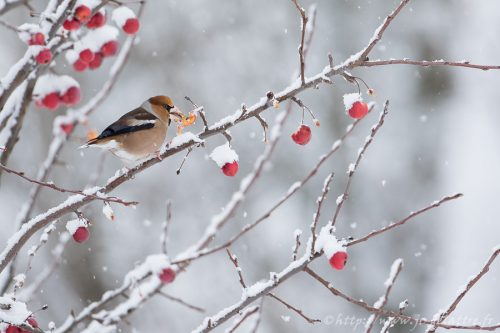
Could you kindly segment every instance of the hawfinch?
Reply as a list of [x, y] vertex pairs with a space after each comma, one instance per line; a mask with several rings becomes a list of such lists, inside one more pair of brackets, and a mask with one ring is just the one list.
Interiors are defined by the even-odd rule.
[[168, 127], [172, 121], [171, 117], [175, 117], [177, 121], [182, 118], [182, 113], [174, 105], [170, 97], [164, 96], [154, 96], [145, 101], [141, 106], [127, 113], [110, 125], [97, 137], [88, 141], [88, 142], [80, 148], [95, 147], [108, 150], [123, 161], [127, 165], [131, 165], [139, 161], [158, 153], [165, 140]]

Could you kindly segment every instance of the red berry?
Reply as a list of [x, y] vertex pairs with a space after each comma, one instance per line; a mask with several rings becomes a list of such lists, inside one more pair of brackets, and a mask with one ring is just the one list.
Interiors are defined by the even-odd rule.
[[87, 69], [88, 65], [88, 63], [83, 61], [80, 58], [73, 63], [73, 67], [75, 71], [81, 72]]
[[73, 105], [79, 102], [80, 100], [80, 90], [78, 87], [74, 86], [75, 87], [70, 87], [61, 97], [62, 102], [68, 105]]
[[233, 161], [232, 163], [226, 163], [222, 168], [223, 173], [227, 176], [231, 176], [231, 177], [236, 175], [238, 171], [239, 166], [237, 161]]
[[98, 52], [94, 54], [94, 58], [89, 64], [89, 68], [93, 70], [98, 68], [100, 67], [102, 63], [103, 55], [99, 52]]
[[42, 104], [47, 108], [53, 110], [58, 108], [60, 101], [60, 100], [59, 96], [57, 92], [53, 92], [46, 95], [45, 96], [42, 101]]
[[128, 18], [122, 28], [124, 32], [131, 35], [136, 34], [139, 29], [140, 26], [139, 21], [137, 18]]
[[52, 53], [51, 53], [50, 49], [43, 49], [36, 55], [35, 60], [40, 64], [47, 64], [51, 61], [52, 57]]
[[69, 31], [78, 30], [81, 26], [81, 24], [78, 20], [74, 19], [66, 19], [63, 24], [63, 28]]
[[75, 13], [74, 15], [77, 20], [81, 22], [86, 22], [90, 17], [92, 12], [90, 8], [84, 5], [81, 5], [76, 8]]
[[338, 252], [336, 252], [329, 260], [330, 265], [334, 268], [338, 270], [342, 270], [344, 268], [347, 261], [348, 256], [346, 252], [340, 251]]
[[35, 328], [39, 328], [37, 321], [34, 319], [36, 318], [30, 317], [27, 320], [28, 324]]
[[79, 227], [75, 232], [73, 235], [73, 238], [76, 242], [81, 243], [86, 242], [89, 237], [89, 232], [87, 228], [85, 227]]
[[79, 55], [80, 60], [85, 61], [83, 62], [90, 63], [94, 58], [94, 54], [91, 50], [87, 48], [80, 52]]
[[89, 29], [93, 29], [101, 27], [106, 23], [106, 16], [100, 12], [97, 12], [96, 14], [91, 17], [87, 24], [86, 24]]
[[61, 124], [60, 127], [63, 132], [68, 135], [72, 133], [74, 126], [73, 124]]
[[176, 273], [172, 268], [168, 267], [168, 268], [163, 269], [159, 276], [160, 279], [162, 283], [166, 284], [170, 283], [175, 280], [176, 274]]
[[353, 103], [351, 107], [348, 111], [349, 116], [355, 119], [360, 119], [364, 117], [368, 112], [368, 106], [365, 102], [357, 101]]
[[28, 45], [45, 45], [45, 37], [43, 33], [39, 32], [38, 32], [31, 36], [31, 37], [28, 43]]
[[106, 43], [102, 46], [100, 50], [103, 56], [106, 57], [115, 55], [118, 49], [118, 42], [113, 40]]
[[311, 130], [309, 126], [305, 125], [301, 125], [297, 130], [297, 131], [292, 134], [291, 137], [294, 142], [300, 145], [305, 145], [310, 141], [311, 137]]
[[6, 330], [5, 332], [8, 333], [21, 333], [21, 329], [16, 326], [10, 325], [9, 325]]

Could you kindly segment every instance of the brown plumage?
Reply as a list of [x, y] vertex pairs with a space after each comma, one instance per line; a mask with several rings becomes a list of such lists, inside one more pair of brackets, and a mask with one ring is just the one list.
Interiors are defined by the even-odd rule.
[[171, 121], [171, 116], [181, 118], [182, 114], [175, 106], [170, 98], [166, 96], [155, 96], [150, 98], [139, 107], [127, 113], [110, 125], [96, 138], [88, 141], [83, 147], [97, 147], [108, 150], [127, 164], [132, 164], [153, 155], [159, 151], [166, 138], [168, 127]]

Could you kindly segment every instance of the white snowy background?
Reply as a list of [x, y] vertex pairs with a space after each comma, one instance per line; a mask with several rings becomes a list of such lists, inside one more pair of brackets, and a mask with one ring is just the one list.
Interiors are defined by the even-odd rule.
[[[344, 271], [333, 271], [326, 260], [317, 260], [312, 266], [340, 289], [371, 304], [382, 294], [392, 261], [403, 257], [405, 265], [388, 302], [393, 309], [406, 297], [410, 303], [408, 313], [429, 317], [449, 303], [469, 277], [478, 271], [500, 240], [499, 208], [500, 188], [500, 116], [497, 98], [500, 79], [498, 72], [456, 68], [426, 68], [396, 65], [353, 70], [377, 91], [372, 99], [380, 106], [386, 98], [391, 101], [388, 119], [365, 156], [354, 179], [352, 191], [338, 222], [338, 236], [360, 236], [448, 194], [463, 192], [465, 197], [423, 215], [402, 228], [349, 249], [350, 259]], [[241, 103], [254, 104], [269, 90], [278, 91], [287, 86], [298, 67], [299, 17], [291, 1], [163, 1], [148, 1], [141, 23], [138, 42], [118, 83], [101, 108], [90, 117], [90, 126], [99, 130], [152, 95], [167, 93], [182, 110], [189, 110], [191, 105], [182, 98], [187, 95], [204, 107], [210, 123], [237, 110]], [[102, 202], [94, 202], [82, 211], [93, 221], [90, 240], [82, 245], [70, 241], [63, 264], [29, 305], [32, 309], [48, 303], [49, 309], [36, 315], [39, 323], [45, 327], [50, 320], [61, 323], [73, 308], [75, 312], [121, 282], [125, 273], [144, 257], [162, 250], [159, 238], [167, 198], [173, 201], [173, 221], [170, 233], [170, 253], [175, 254], [196, 241], [212, 217], [221, 210], [263, 149], [261, 126], [253, 119], [231, 130], [241, 169], [235, 178], [225, 177], [208, 155], [213, 148], [224, 143], [224, 137], [209, 139], [206, 148], [195, 149], [178, 177], [175, 172], [182, 158], [182, 153], [142, 173], [114, 192], [123, 199], [141, 201], [136, 210], [112, 204], [117, 219], [111, 223], [102, 213]], [[372, 54], [371, 59], [398, 58], [464, 60], [485, 64], [500, 64], [500, 46], [498, 39], [500, 4], [490, 0], [414, 1], [398, 16]], [[350, 121], [343, 110], [342, 94], [356, 91], [354, 86], [336, 77], [334, 84], [300, 94], [300, 98], [314, 111], [321, 124], [306, 147], [295, 145], [289, 137], [300, 121], [300, 109], [295, 107], [273, 159], [227, 228], [217, 237], [221, 242], [269, 208], [296, 180], [302, 178], [342, 133]], [[255, 282], [284, 267], [290, 260], [294, 229], [308, 230], [325, 175], [335, 170], [335, 177], [322, 222], [329, 218], [346, 181], [346, 171], [377, 117], [374, 112], [362, 123], [336, 157], [321, 168], [318, 176], [274, 215], [233, 246], [247, 281]], [[317, 24], [306, 67], [306, 76], [318, 73], [327, 63], [327, 53], [332, 52], [336, 64], [364, 46], [382, 19], [397, 5], [396, 1], [317, 1]], [[224, 251], [197, 261], [165, 291], [207, 309], [207, 316], [239, 300], [241, 292], [235, 270]], [[276, 293], [314, 318], [334, 320], [348, 316], [367, 319], [368, 313], [332, 295], [305, 274], [299, 274], [279, 287]], [[199, 325], [204, 316], [157, 296], [129, 318], [130, 325], [122, 325], [123, 332], [188, 331]], [[31, 107], [21, 137], [9, 165], [34, 176], [52, 137], [52, 118], [60, 113]], [[68, 143], [50, 179], [66, 188], [82, 188], [96, 170], [101, 151], [94, 150], [78, 151], [86, 132], [81, 128], [78, 133], [82, 140]], [[492, 325], [500, 321], [498, 291], [500, 266], [497, 262], [452, 315], [465, 325], [464, 316], [481, 320], [493, 317]], [[260, 332], [301, 332], [362, 331], [362, 326], [334, 326], [321, 323], [312, 326], [270, 298], [266, 300]], [[13, 222], [31, 186], [12, 175], [3, 174], [0, 191], [0, 245], [14, 232]], [[25, 45], [11, 32], [0, 28], [0, 73], [4, 73], [24, 53]], [[66, 71], [80, 82], [84, 102], [91, 98], [106, 78], [111, 60], [101, 70], [75, 74], [69, 67]], [[50, 261], [50, 250], [57, 238], [52, 235], [48, 245], [36, 257], [26, 279], [28, 284]], [[63, 194], [44, 189], [35, 212], [41, 212], [65, 199]], [[100, 184], [122, 166], [112, 155], [106, 157]], [[26, 11], [16, 10], [2, 18], [13, 23], [25, 23]], [[25, 271], [27, 245], [19, 255], [19, 270]], [[273, 108], [262, 115], [272, 123], [275, 112]], [[313, 1], [304, 0], [300, 2], [306, 9]], [[64, 231], [64, 223], [59, 223], [57, 231]]]

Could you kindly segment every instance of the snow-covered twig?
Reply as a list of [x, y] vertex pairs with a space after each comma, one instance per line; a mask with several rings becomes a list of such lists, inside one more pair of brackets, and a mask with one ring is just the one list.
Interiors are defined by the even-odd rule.
[[[33, 71], [37, 70], [39, 66], [36, 62], [32, 61], [34, 56], [32, 48], [28, 48], [24, 55], [8, 72], [0, 81], [0, 113], [5, 111], [3, 109], [7, 100], [19, 85], [23, 83]], [[53, 12], [50, 1], [46, 9], [42, 15], [42, 21], [46, 22], [46, 27], [44, 28], [47, 32], [48, 38], [49, 40], [53, 38], [57, 30], [62, 24], [66, 17], [68, 12], [74, 7], [76, 0], [63, 0], [60, 4]], [[52, 41], [52, 52], [59, 45], [60, 41]], [[51, 20], [46, 20], [46, 17], [51, 17]]]
[[292, 0], [293, 3], [299, 12], [301, 17], [301, 37], [300, 44], [298, 50], [299, 54], [300, 72], [300, 77], [302, 85], [306, 84], [305, 83], [305, 64], [304, 47], [305, 41], [306, 27], [308, 22], [308, 18], [306, 14], [304, 9], [300, 6], [297, 0]]
[[337, 199], [337, 205], [333, 216], [330, 222], [331, 227], [335, 225], [339, 214], [341, 210], [343, 205], [347, 199], [349, 195], [350, 187], [352, 182], [353, 176], [357, 169], [364, 154], [369, 146], [373, 141], [374, 138], [378, 131], [382, 126], [384, 122], [386, 116], [388, 112], [389, 101], [387, 100], [384, 104], [383, 110], [380, 115], [378, 122], [372, 127], [370, 135], [366, 139], [364, 145], [359, 149], [357, 157], [354, 163], [350, 164], [347, 172], [348, 174], [348, 179], [344, 190], [342, 195]]
[[265, 164], [271, 157], [278, 142], [281, 135], [281, 129], [290, 112], [289, 109], [280, 114], [272, 131], [274, 135], [269, 145], [267, 145], [262, 155], [258, 157], [253, 169], [252, 172], [241, 181], [239, 190], [233, 194], [231, 200], [224, 208], [222, 212], [212, 217], [210, 225], [206, 228], [205, 232], [195, 245], [186, 250], [185, 252], [177, 256], [173, 263], [177, 263], [188, 260], [187, 258], [195, 258], [197, 253], [207, 247], [213, 239], [219, 229], [223, 227], [228, 220], [233, 216], [236, 210], [244, 199], [245, 196], [254, 184], [260, 175]]
[[[285, 195], [282, 196], [271, 208], [261, 215], [257, 220], [250, 224], [245, 225], [237, 234], [224, 243], [218, 246], [216, 246], [210, 249], [205, 249], [191, 254], [191, 256], [186, 258], [177, 258], [172, 263], [180, 264], [184, 262], [199, 258], [222, 250], [230, 246], [248, 232], [271, 216], [278, 208], [288, 200], [312, 179], [318, 172], [320, 167], [338, 151], [347, 138], [354, 130], [361, 120], [357, 120], [348, 126], [345, 133], [337, 140], [333, 144], [330, 150], [325, 154], [321, 155], [316, 165], [311, 170], [302, 180], [294, 182], [290, 187]], [[369, 109], [372, 110], [373, 106]]]
[[[380, 316], [398, 318], [406, 323], [410, 323], [421, 325], [432, 324], [435, 322], [424, 318], [417, 318], [396, 312], [383, 309], [379, 309], [363, 301], [347, 295], [339, 290], [333, 287], [333, 285], [318, 274], [309, 268], [305, 268], [304, 271], [330, 291], [334, 295], [343, 298], [343, 299], [364, 309], [369, 312], [377, 314]], [[472, 326], [460, 325], [451, 325], [439, 323], [437, 326], [442, 328], [449, 329], [474, 330], [480, 330], [493, 331], [500, 328], [500, 324], [490, 326], [470, 325]]]
[[439, 200], [435, 201], [431, 204], [414, 212], [410, 213], [407, 217], [395, 223], [392, 223], [387, 226], [375, 231], [373, 231], [366, 235], [352, 241], [348, 242], [346, 246], [350, 246], [366, 241], [371, 238], [378, 235], [386, 232], [392, 229], [400, 226], [411, 220], [415, 217], [432, 209], [438, 207], [442, 204], [459, 198], [463, 196], [462, 192], [457, 194], [446, 196]]
[[[311, 224], [310, 228], [312, 240], [312, 243], [311, 250], [314, 251], [317, 237], [316, 232], [317, 223], [318, 223], [323, 203], [330, 189], [330, 185], [333, 179], [334, 175], [333, 171], [326, 177], [322, 190], [320, 197], [318, 197], [317, 202], [317, 208], [315, 213], [313, 217], [313, 221]], [[313, 254], [312, 251], [311, 254]]]
[[[403, 260], [400, 258], [394, 261], [391, 267], [389, 276], [387, 280], [386, 280], [384, 284], [386, 288], [384, 295], [379, 298], [374, 304], [373, 307], [381, 309], [387, 304], [389, 294], [397, 278], [403, 267]], [[378, 317], [378, 314], [372, 313], [368, 319], [365, 325], [365, 333], [370, 333]]]
[[402, 0], [398, 6], [387, 16], [379, 27], [375, 31], [371, 39], [366, 47], [360, 52], [356, 55], [350, 60], [358, 63], [362, 63], [366, 61], [368, 56], [371, 51], [382, 38], [384, 33], [393, 20], [409, 2], [411, 0]]
[[[483, 267], [481, 269], [476, 275], [469, 279], [468, 283], [462, 289], [457, 296], [447, 308], [446, 310], [438, 312], [435, 316], [437, 323], [442, 323], [456, 308], [465, 296], [480, 279], [488, 272], [491, 265], [495, 260], [500, 253], [500, 248], [496, 248], [490, 256]], [[437, 327], [436, 325], [431, 325], [426, 331], [426, 333], [432, 333], [436, 331]]]
[[44, 187], [48, 188], [64, 193], [69, 193], [78, 194], [82, 196], [89, 197], [96, 200], [100, 200], [106, 202], [113, 202], [121, 204], [125, 206], [134, 206], [140, 204], [135, 201], [125, 201], [116, 197], [112, 196], [103, 196], [92, 194], [87, 194], [85, 190], [76, 190], [66, 189], [58, 186], [51, 182], [41, 182], [34, 179], [28, 177], [22, 172], [16, 171], [5, 166], [0, 163], [0, 169], [8, 173], [17, 175], [19, 177], [27, 181], [38, 185]]
[[225, 333], [231, 333], [235, 332], [238, 327], [248, 318], [252, 315], [256, 313], [260, 310], [260, 306], [251, 306], [244, 310], [241, 314], [241, 318], [236, 319], [232, 326], [225, 330]]
[[26, 5], [29, 1], [30, 0], [6, 0], [8, 1], [4, 1], [4, 3], [2, 7], [0, 9], [0, 16], [4, 15], [6, 13], [11, 10], [20, 6]]
[[488, 65], [474, 64], [467, 61], [456, 61], [434, 60], [429, 61], [427, 60], [413, 60], [404, 58], [406, 59], [377, 60], [366, 61], [360, 64], [360, 66], [365, 67], [373, 67], [380, 66], [401, 64], [402, 65], [413, 65], [425, 67], [439, 66], [462, 67], [476, 69], [485, 70], [483, 71], [492, 70], [500, 70], [500, 66], [496, 65]]
[[246, 284], [243, 277], [241, 268], [239, 265], [237, 257], [230, 252], [229, 248], [226, 248], [226, 251], [230, 260], [235, 267], [237, 274], [238, 274], [239, 282], [243, 289], [247, 288], [246, 287]]

